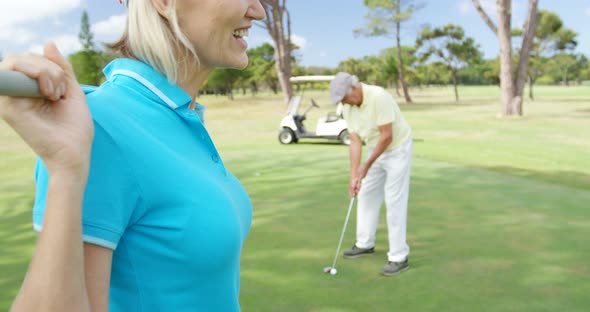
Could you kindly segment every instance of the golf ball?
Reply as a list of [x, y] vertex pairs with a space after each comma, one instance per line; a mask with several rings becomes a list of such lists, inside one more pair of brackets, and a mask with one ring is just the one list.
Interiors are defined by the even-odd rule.
[[337, 274], [337, 270], [334, 268], [333, 267], [330, 271], [331, 276], [332, 275], [336, 275]]

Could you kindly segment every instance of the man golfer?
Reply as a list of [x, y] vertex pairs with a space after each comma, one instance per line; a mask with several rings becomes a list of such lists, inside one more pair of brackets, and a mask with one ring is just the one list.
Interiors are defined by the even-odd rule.
[[[356, 243], [351, 249], [344, 252], [344, 257], [350, 259], [374, 253], [375, 238], [381, 204], [385, 201], [387, 210], [387, 223], [389, 242], [388, 262], [381, 270], [382, 275], [391, 276], [409, 269], [408, 257], [410, 249], [406, 241], [407, 209], [412, 151], [412, 139], [411, 128], [404, 118], [398, 106], [391, 95], [381, 87], [360, 83], [356, 76], [340, 71], [330, 83], [330, 91], [331, 99], [334, 104], [341, 102], [343, 106], [343, 116], [348, 124], [351, 140], [349, 149], [350, 161], [350, 172], [349, 195], [356, 197], [358, 193]], [[367, 155], [365, 163], [361, 163], [362, 149], [362, 140], [367, 144]]]

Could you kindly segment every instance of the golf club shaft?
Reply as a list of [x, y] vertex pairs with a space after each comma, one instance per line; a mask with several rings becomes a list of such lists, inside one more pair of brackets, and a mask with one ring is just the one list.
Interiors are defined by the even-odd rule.
[[0, 95], [3, 96], [26, 97], [41, 98], [45, 97], [41, 93], [38, 82], [34, 79], [31, 78], [20, 72], [3, 70], [0, 70]]
[[335, 266], [338, 256], [340, 252], [341, 246], [343, 239], [347, 226], [352, 208], [354, 203], [355, 197], [353, 196], [350, 201], [350, 202], [347, 214], [345, 221], [340, 238], [336, 253], [332, 264], [332, 268], [335, 268]]

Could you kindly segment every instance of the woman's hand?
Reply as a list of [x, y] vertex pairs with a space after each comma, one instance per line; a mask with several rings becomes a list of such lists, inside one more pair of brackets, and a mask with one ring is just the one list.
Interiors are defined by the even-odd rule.
[[43, 160], [45, 165], [50, 173], [87, 174], [90, 158], [90, 151], [94, 132], [93, 123], [86, 102], [86, 98], [77, 81], [71, 65], [64, 58], [53, 43], [48, 43], [44, 48], [43, 55], [31, 54], [7, 56], [0, 64], [0, 69], [18, 71], [38, 81], [42, 93], [47, 99], [25, 98], [0, 96], [0, 115]]

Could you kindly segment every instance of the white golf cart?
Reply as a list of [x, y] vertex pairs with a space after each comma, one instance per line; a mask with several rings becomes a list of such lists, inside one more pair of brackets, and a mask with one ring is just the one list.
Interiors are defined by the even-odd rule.
[[[319, 106], [312, 97], [310, 105], [301, 116], [298, 111], [302, 102], [303, 92], [300, 95], [296, 95], [292, 97], [289, 103], [286, 116], [281, 120], [278, 138], [281, 144], [286, 144], [297, 143], [300, 139], [315, 138], [337, 140], [346, 145], [350, 145], [350, 136], [347, 127], [347, 123], [341, 116], [341, 112], [330, 112], [325, 116], [319, 118], [317, 122], [315, 132], [308, 132], [303, 123], [306, 119], [306, 114], [313, 108], [319, 108]], [[331, 81], [335, 76], [297, 76], [290, 79], [291, 82], [300, 83], [312, 82]]]

